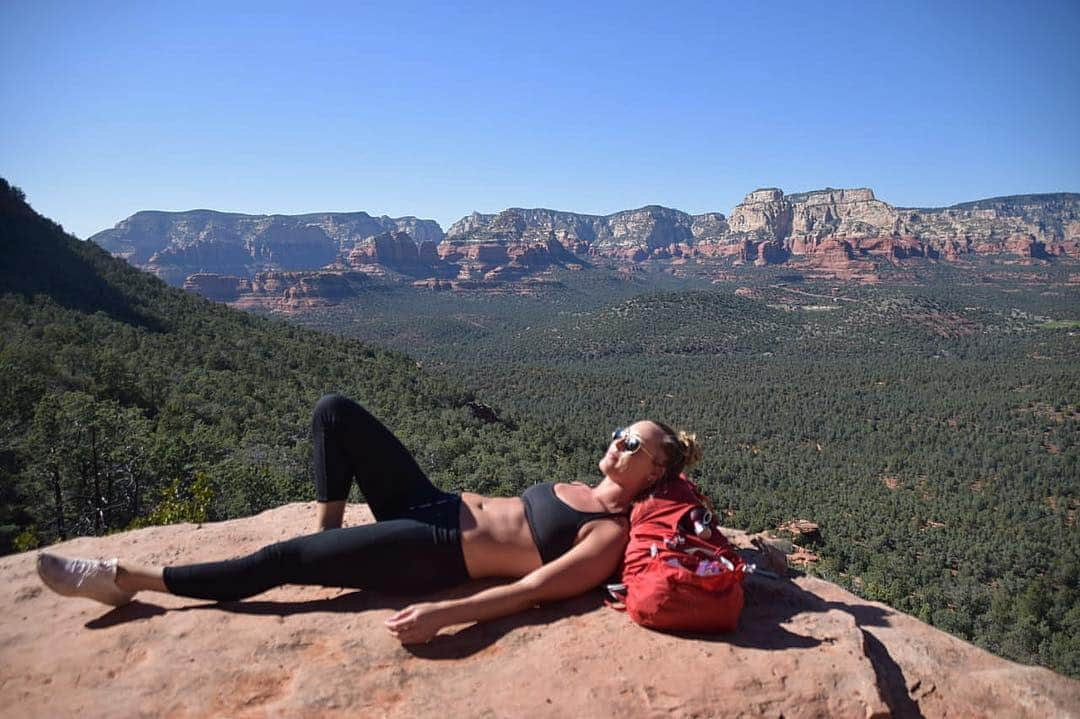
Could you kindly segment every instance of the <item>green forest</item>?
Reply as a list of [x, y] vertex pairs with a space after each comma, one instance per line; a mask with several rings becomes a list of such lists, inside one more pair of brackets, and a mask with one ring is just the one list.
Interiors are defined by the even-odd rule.
[[310, 412], [320, 395], [339, 391], [364, 403], [403, 439], [442, 487], [498, 493], [517, 491], [520, 486], [563, 471], [549, 447], [563, 440], [530, 427], [480, 421], [469, 404], [477, 398], [460, 384], [437, 379], [403, 353], [243, 313], [180, 291], [63, 232], [61, 227], [33, 213], [18, 190], [5, 183], [0, 187], [0, 388], [2, 435], [0, 447], [0, 551], [22, 551], [74, 536], [101, 534], [153, 523], [214, 520], [248, 515], [284, 502], [314, 499], [310, 475]]
[[355, 303], [298, 317], [291, 322], [244, 313], [177, 291], [33, 213], [18, 190], [2, 182], [0, 200], [0, 551], [22, 551], [81, 534], [102, 534], [154, 523], [213, 520], [245, 515], [288, 501], [311, 500], [309, 411], [320, 395], [334, 390], [359, 399], [398, 433], [436, 483], [448, 489], [511, 495], [540, 480], [598, 480], [596, 465], [613, 427], [651, 417], [697, 432], [707, 454], [693, 475], [725, 513], [724, 524], [751, 531], [774, 529], [790, 518], [810, 519], [822, 526], [821, 561], [813, 571], [870, 599], [880, 600], [1006, 657], [1080, 677], [1080, 480], [1076, 440], [1080, 409], [1080, 290], [1061, 267], [997, 267], [992, 282], [977, 270], [942, 270], [924, 285], [837, 286], [768, 271], [715, 283], [687, 268], [686, 278], [651, 272], [625, 277], [599, 269], [558, 274], [559, 283], [532, 296], [433, 292], [376, 285]]
[[464, 384], [505, 416], [524, 417], [569, 439], [568, 478], [591, 476], [603, 429], [653, 417], [697, 432], [705, 445], [705, 459], [693, 474], [725, 511], [727, 524], [750, 531], [772, 530], [791, 518], [807, 518], [822, 526], [821, 561], [813, 571], [868, 598], [884, 602], [1009, 658], [1046, 665], [1073, 676], [1080, 675], [1080, 528], [1080, 472], [1076, 443], [1080, 409], [1080, 290], [1061, 269], [1010, 267], [987, 283], [977, 273], [943, 271], [938, 281], [925, 286], [837, 286], [794, 281], [785, 275], [708, 285], [682, 282], [662, 275], [625, 281], [566, 272], [559, 287], [540, 297], [375, 292], [354, 305], [300, 317], [305, 324], [408, 350], [433, 375]]

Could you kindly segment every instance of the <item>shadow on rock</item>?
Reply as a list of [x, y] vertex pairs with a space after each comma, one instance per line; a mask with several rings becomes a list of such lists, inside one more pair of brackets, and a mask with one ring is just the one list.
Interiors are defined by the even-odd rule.
[[[238, 614], [275, 616], [279, 617], [309, 613], [355, 613], [371, 610], [391, 609], [396, 610], [418, 601], [433, 601], [467, 596], [501, 582], [488, 580], [478, 580], [438, 594], [412, 597], [357, 590], [328, 598], [299, 601], [250, 600], [229, 602], [209, 602], [170, 608], [138, 601], [116, 608], [84, 625], [90, 629], [103, 629], [172, 612], [203, 611], [219, 611]], [[501, 619], [470, 625], [452, 634], [438, 634], [430, 643], [419, 645], [405, 645], [404, 649], [418, 657], [435, 660], [460, 659], [480, 652], [517, 628], [549, 624], [567, 617], [587, 614], [603, 606], [603, 596], [598, 592], [591, 592], [582, 596], [521, 612]]]
[[923, 717], [917, 703], [909, 695], [906, 678], [900, 666], [892, 657], [885, 646], [867, 627], [885, 627], [890, 625], [888, 617], [896, 613], [886, 608], [869, 604], [851, 604], [835, 601], [827, 601], [804, 589], [787, 578], [775, 579], [752, 575], [744, 583], [745, 605], [737, 631], [733, 634], [694, 637], [714, 641], [722, 641], [736, 646], [763, 649], [811, 648], [820, 645], [822, 640], [792, 633], [782, 626], [796, 615], [806, 612], [824, 612], [835, 610], [846, 612], [853, 618], [862, 636], [864, 654], [874, 670], [881, 696], [890, 709], [892, 717]]
[[115, 608], [103, 615], [87, 622], [84, 626], [89, 629], [103, 629], [133, 621], [142, 620], [165, 614], [169, 609], [157, 605], [138, 601], [134, 601], [123, 606]]
[[353, 613], [373, 609], [397, 609], [405, 606], [411, 601], [407, 598], [386, 596], [372, 592], [355, 591], [329, 598], [300, 601], [268, 601], [264, 600], [225, 602], [211, 602], [168, 608], [153, 604], [136, 601], [110, 611], [104, 615], [85, 624], [88, 629], [102, 629], [171, 612], [210, 610], [240, 614], [280, 616], [319, 612], [336, 613]]
[[[205, 602], [170, 608], [138, 601], [116, 608], [84, 625], [90, 629], [103, 629], [172, 612], [217, 611], [238, 614], [275, 616], [280, 617], [310, 613], [356, 613], [372, 610], [397, 610], [419, 601], [433, 601], [464, 597], [501, 583], [497, 580], [477, 580], [443, 592], [420, 596], [393, 595], [361, 590], [351, 591], [332, 597], [298, 601], [249, 600], [222, 602]], [[604, 604], [600, 592], [592, 592], [582, 596], [540, 607], [497, 620], [471, 625], [453, 634], [441, 634], [425, 645], [406, 645], [405, 649], [417, 656], [430, 659], [461, 659], [485, 649], [516, 628], [548, 624], [566, 617], [585, 614], [600, 608]]]
[[730, 644], [734, 646], [767, 650], [808, 649], [819, 646], [823, 640], [790, 632], [783, 625], [799, 614], [807, 612], [824, 612], [835, 609], [846, 612], [852, 616], [858, 626], [887, 626], [887, 615], [892, 613], [876, 606], [825, 601], [786, 578], [773, 579], [757, 575], [749, 575], [743, 585], [745, 603], [737, 631], [727, 634], [673, 633], [678, 636], [699, 640]]

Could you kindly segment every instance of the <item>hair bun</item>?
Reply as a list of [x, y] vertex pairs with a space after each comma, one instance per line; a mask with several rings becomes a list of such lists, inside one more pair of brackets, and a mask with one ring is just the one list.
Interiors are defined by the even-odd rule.
[[702, 450], [696, 439], [696, 434], [680, 430], [678, 433], [677, 438], [683, 449], [684, 468], [689, 469], [698, 463], [702, 456]]

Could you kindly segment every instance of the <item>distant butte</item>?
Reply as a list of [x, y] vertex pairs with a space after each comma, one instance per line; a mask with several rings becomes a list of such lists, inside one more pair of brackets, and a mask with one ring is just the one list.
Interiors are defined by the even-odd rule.
[[[447, 289], [515, 287], [524, 281], [542, 281], [550, 268], [599, 264], [626, 268], [692, 260], [722, 268], [786, 264], [807, 276], [873, 282], [881, 266], [929, 266], [992, 257], [1023, 263], [1079, 260], [1080, 256], [1080, 192], [993, 198], [941, 208], [899, 208], [877, 199], [871, 189], [827, 189], [787, 195], [778, 188], [753, 190], [728, 216], [716, 212], [694, 215], [656, 205], [599, 216], [543, 209], [510, 208], [496, 214], [471, 213], [444, 232], [432, 219], [374, 217], [364, 212], [258, 216], [200, 210], [187, 212], [140, 212], [89, 238], [112, 253], [175, 284], [212, 298], [287, 311], [311, 303], [333, 303], [355, 291], [360, 276]], [[343, 275], [338, 282], [327, 278], [333, 273]]]

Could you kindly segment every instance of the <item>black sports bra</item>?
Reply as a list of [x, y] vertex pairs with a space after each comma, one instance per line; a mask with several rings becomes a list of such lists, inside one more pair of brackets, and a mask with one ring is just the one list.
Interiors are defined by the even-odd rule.
[[620, 515], [616, 513], [594, 512], [585, 512], [574, 509], [557, 497], [554, 490], [555, 482], [547, 482], [530, 487], [522, 495], [526, 519], [529, 525], [533, 538], [544, 564], [558, 558], [572, 547], [582, 525], [592, 520]]

